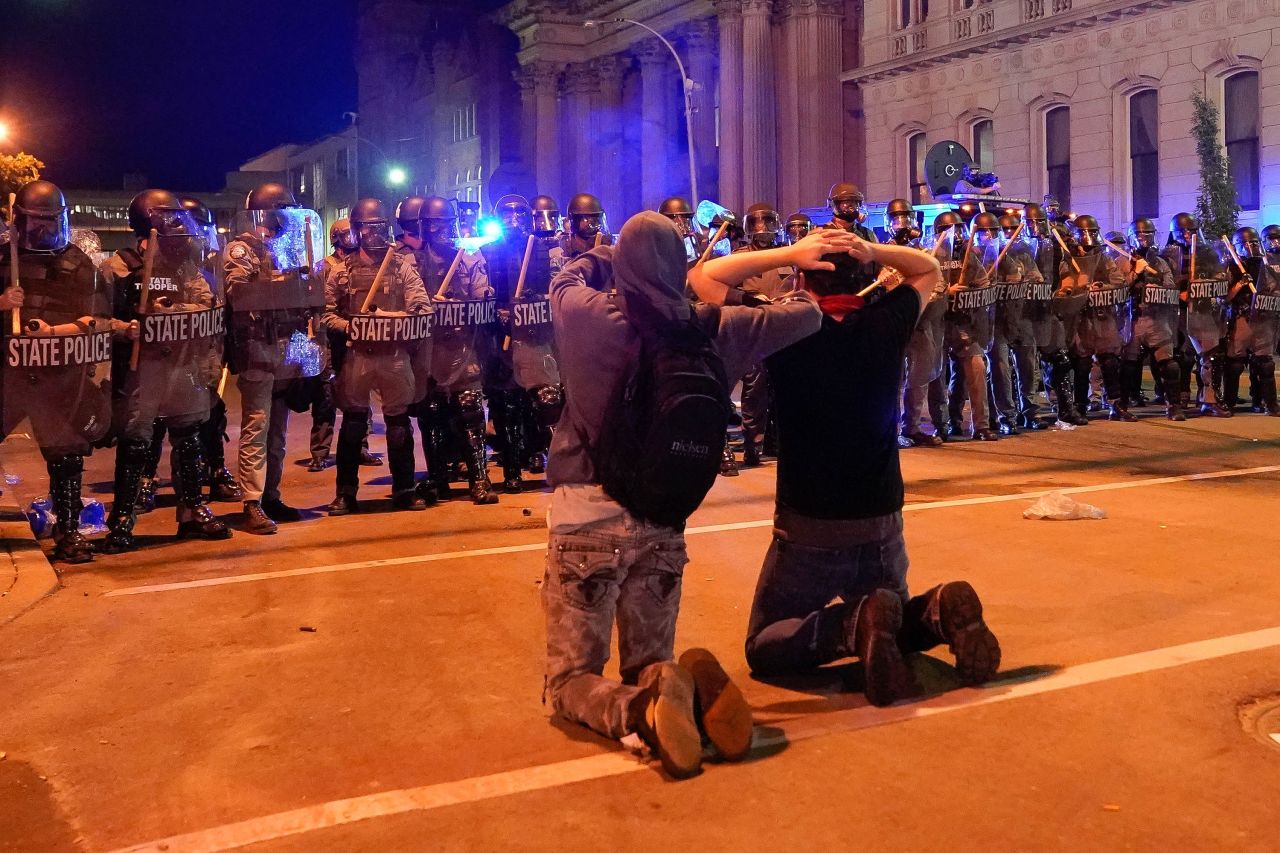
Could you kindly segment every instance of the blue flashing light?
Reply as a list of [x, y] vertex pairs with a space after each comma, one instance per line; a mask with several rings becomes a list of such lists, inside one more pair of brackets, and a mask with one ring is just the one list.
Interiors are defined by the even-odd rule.
[[503, 236], [503, 227], [500, 220], [486, 217], [479, 220], [478, 225], [481, 235], [491, 241], [499, 239]]

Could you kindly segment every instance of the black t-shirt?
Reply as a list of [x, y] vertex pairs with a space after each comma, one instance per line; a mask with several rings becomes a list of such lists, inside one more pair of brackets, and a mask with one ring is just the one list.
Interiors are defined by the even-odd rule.
[[915, 289], [903, 284], [872, 304], [837, 321], [824, 315], [821, 331], [770, 356], [765, 362], [774, 391], [779, 443], [777, 495], [778, 507], [820, 519], [863, 519], [892, 513], [902, 509], [904, 497], [897, 438], [905, 347], [918, 319], [920, 301]]

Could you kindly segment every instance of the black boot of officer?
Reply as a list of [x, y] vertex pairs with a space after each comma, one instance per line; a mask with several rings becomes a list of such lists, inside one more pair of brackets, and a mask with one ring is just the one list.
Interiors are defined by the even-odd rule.
[[336, 496], [326, 509], [330, 516], [339, 516], [357, 512], [359, 507], [356, 496], [359, 488], [359, 472], [363, 442], [368, 428], [370, 412], [349, 410], [343, 412], [341, 426], [338, 434], [335, 457], [336, 481]]
[[495, 404], [501, 407], [501, 428], [505, 445], [502, 454], [502, 465], [504, 477], [503, 490], [514, 495], [520, 493], [523, 487], [522, 472], [522, 461], [525, 457], [524, 425], [523, 416], [523, 393], [517, 390], [503, 392]]
[[1157, 384], [1168, 390], [1165, 401], [1167, 419], [1180, 422], [1186, 420], [1177, 390], [1180, 386], [1182, 378], [1182, 369], [1180, 361], [1174, 356], [1158, 363], [1156, 370]]
[[480, 390], [473, 389], [460, 392], [454, 397], [451, 408], [455, 414], [454, 434], [465, 438], [466, 446], [464, 455], [471, 500], [478, 505], [489, 505], [498, 503], [498, 497], [494, 492], [487, 473], [487, 462], [485, 446], [484, 413], [484, 397]]
[[138, 546], [133, 534], [142, 488], [142, 482], [148, 468], [151, 455], [149, 441], [122, 439], [116, 449], [114, 485], [114, 500], [108, 522], [109, 530], [100, 549], [105, 553], [114, 554], [134, 550]]
[[1273, 417], [1280, 417], [1280, 404], [1277, 400], [1276, 364], [1273, 357], [1265, 356], [1255, 356], [1251, 363], [1252, 372], [1256, 377], [1261, 412]]
[[73, 564], [89, 563], [92, 559], [92, 550], [90, 544], [79, 531], [80, 515], [83, 507], [81, 496], [83, 469], [83, 456], [73, 455], [47, 459], [46, 464], [50, 479], [50, 498], [56, 519], [54, 530], [55, 547], [53, 553], [54, 559]]
[[1072, 366], [1070, 356], [1064, 351], [1056, 351], [1042, 359], [1042, 368], [1047, 383], [1054, 391], [1057, 407], [1058, 420], [1077, 426], [1088, 426], [1088, 421], [1077, 409], [1072, 378]]
[[1241, 379], [1249, 361], [1244, 358], [1228, 358], [1223, 369], [1223, 376], [1222, 395], [1220, 399], [1220, 404], [1229, 410], [1233, 410], [1240, 402], [1239, 394]]
[[448, 439], [452, 415], [447, 397], [443, 392], [433, 390], [417, 407], [423, 452], [427, 465], [426, 475], [416, 486], [419, 495], [430, 503], [449, 498], [451, 492], [449, 471], [453, 456], [453, 445]]
[[1099, 357], [1105, 393], [1107, 397], [1109, 409], [1108, 419], [1114, 421], [1134, 422], [1139, 419], [1128, 410], [1126, 389], [1122, 381], [1122, 363], [1120, 357], [1114, 354], [1110, 354]]
[[414, 475], [415, 471], [413, 431], [410, 415], [404, 414], [385, 416], [388, 465], [392, 480], [392, 502], [396, 509], [419, 511], [436, 502], [434, 491], [429, 492], [429, 501], [415, 489]]
[[178, 528], [177, 535], [179, 539], [193, 538], [220, 540], [231, 538], [231, 532], [225, 523], [215, 517], [205, 500], [203, 489], [203, 478], [206, 471], [199, 425], [170, 429], [170, 440], [173, 448], [174, 474], [174, 487], [178, 500]]

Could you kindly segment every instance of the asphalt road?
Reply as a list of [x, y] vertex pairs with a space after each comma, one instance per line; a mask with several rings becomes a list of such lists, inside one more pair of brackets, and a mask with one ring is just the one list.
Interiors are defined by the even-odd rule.
[[[721, 481], [692, 521], [677, 650], [703, 644], [718, 653], [756, 710], [758, 744], [743, 765], [708, 764], [700, 778], [676, 783], [583, 729], [556, 722], [540, 702], [543, 640], [539, 602], [546, 494], [535, 490], [484, 508], [460, 498], [422, 513], [388, 513], [386, 469], [364, 468], [370, 512], [335, 520], [318, 514], [332, 493], [333, 473], [305, 472], [306, 416], [293, 423], [285, 498], [317, 514], [268, 538], [239, 533], [225, 543], [176, 543], [170, 506], [143, 518], [144, 550], [62, 570], [62, 588], [0, 631], [0, 850], [351, 850], [630, 849], [1275, 850], [1280, 833], [1280, 745], [1249, 729], [1280, 693], [1280, 419], [1252, 416], [1171, 424], [1150, 410], [1144, 421], [904, 452], [912, 586], [965, 577], [978, 588], [1005, 652], [1001, 680], [982, 689], [956, 689], [945, 648], [914, 662], [931, 695], [887, 710], [870, 708], [857, 690], [858, 665], [837, 666], [809, 678], [769, 684], [749, 678], [741, 651], [754, 582], [768, 541], [773, 485], [772, 465]], [[1025, 493], [1062, 488], [1107, 510], [1105, 521], [1024, 521]], [[31, 443], [16, 435], [0, 451], [25, 500], [44, 487]], [[93, 457], [89, 491], [109, 491], [110, 453]]]

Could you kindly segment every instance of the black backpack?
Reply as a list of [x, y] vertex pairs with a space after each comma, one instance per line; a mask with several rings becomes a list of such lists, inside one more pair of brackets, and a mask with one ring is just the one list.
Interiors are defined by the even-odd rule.
[[714, 333], [719, 324], [719, 308], [699, 304], [689, 322], [664, 331], [642, 334], [641, 356], [636, 366], [619, 384], [606, 413], [594, 460], [596, 472], [605, 493], [636, 517], [681, 530], [713, 486], [719, 470], [731, 406], [724, 365], [707, 329]]

